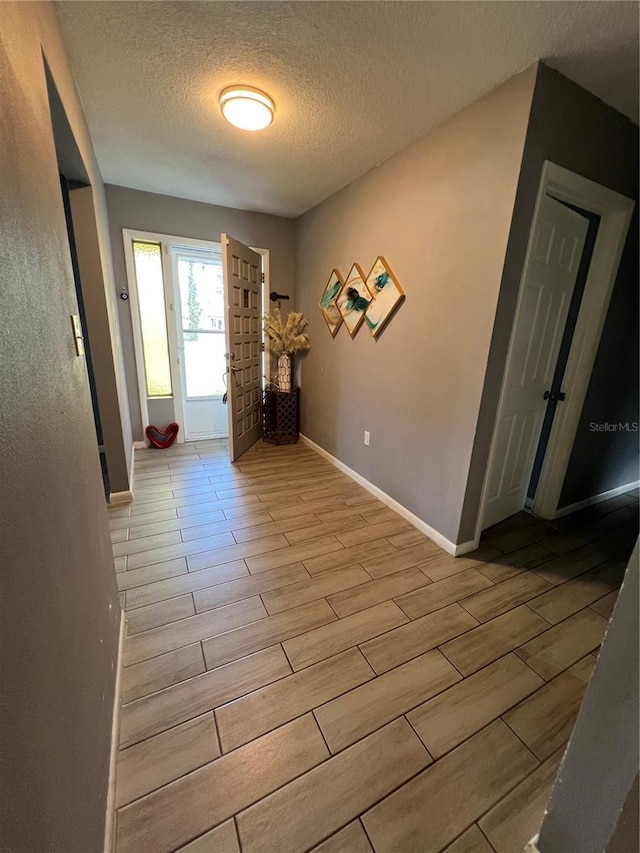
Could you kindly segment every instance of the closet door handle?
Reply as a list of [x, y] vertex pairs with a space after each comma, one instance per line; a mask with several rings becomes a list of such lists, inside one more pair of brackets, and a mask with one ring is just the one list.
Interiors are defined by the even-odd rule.
[[550, 400], [558, 402], [564, 401], [566, 396], [565, 392], [559, 392], [558, 394], [552, 393], [548, 390], [544, 392], [543, 399], [546, 400]]

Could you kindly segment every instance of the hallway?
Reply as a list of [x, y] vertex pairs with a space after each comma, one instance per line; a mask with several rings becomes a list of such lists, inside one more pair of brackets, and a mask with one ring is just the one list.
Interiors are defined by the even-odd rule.
[[454, 558], [303, 444], [281, 448], [258, 444], [231, 466], [224, 441], [209, 441], [135, 453], [135, 502], [108, 510], [121, 600], [127, 617], [117, 780], [117, 853], [301, 853], [312, 850], [327, 853], [431, 853], [519, 853], [538, 827], [549, 791], [595, 661], [637, 531], [638, 493], [628, 493], [548, 525], [522, 513], [489, 530], [479, 550], [468, 557]]

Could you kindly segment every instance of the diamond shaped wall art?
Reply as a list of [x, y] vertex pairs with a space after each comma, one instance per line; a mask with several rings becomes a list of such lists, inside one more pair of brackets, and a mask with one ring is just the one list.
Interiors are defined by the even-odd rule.
[[334, 338], [343, 320], [342, 316], [336, 304], [337, 299], [344, 285], [344, 282], [338, 270], [334, 269], [332, 272], [319, 304], [324, 318], [331, 334]]
[[397, 308], [404, 299], [405, 295], [384, 258], [379, 256], [373, 266], [366, 280], [366, 285], [372, 298], [366, 309], [365, 321], [374, 338], [378, 336]]
[[337, 298], [337, 307], [351, 336], [355, 336], [364, 319], [366, 311], [372, 299], [372, 295], [365, 282], [364, 275], [359, 265], [354, 263], [347, 277], [344, 285]]

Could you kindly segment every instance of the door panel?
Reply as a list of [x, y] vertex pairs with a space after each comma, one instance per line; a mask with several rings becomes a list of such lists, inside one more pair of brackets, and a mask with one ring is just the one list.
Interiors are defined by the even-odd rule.
[[261, 256], [224, 233], [222, 237], [227, 338], [227, 379], [230, 457], [232, 461], [238, 458], [262, 436], [261, 406]]
[[523, 509], [547, 402], [543, 394], [550, 388], [588, 228], [588, 220], [546, 195], [540, 205], [524, 273], [519, 304], [515, 320], [492, 451], [483, 525], [483, 530]]

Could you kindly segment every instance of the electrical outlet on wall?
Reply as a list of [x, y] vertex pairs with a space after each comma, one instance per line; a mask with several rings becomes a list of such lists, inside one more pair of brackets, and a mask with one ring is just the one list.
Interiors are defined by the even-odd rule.
[[364, 433], [364, 445], [366, 446], [370, 446], [370, 432], [365, 430]]

